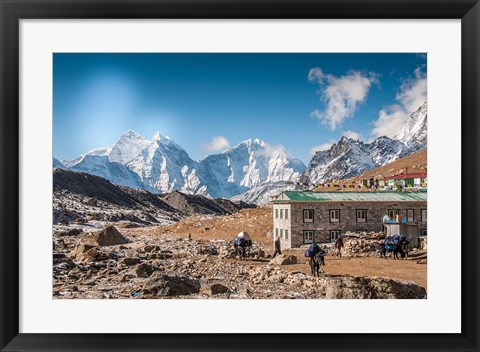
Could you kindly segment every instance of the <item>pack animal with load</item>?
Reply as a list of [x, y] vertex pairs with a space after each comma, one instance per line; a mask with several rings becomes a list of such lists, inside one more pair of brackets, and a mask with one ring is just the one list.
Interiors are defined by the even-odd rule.
[[393, 253], [393, 258], [398, 260], [398, 255], [399, 253], [402, 259], [406, 257], [407, 253], [407, 247], [409, 243], [405, 236], [397, 235], [390, 235], [386, 236], [383, 247], [381, 247], [380, 252], [380, 257], [386, 258], [387, 253]]
[[246, 248], [252, 246], [252, 241], [250, 235], [245, 231], [241, 231], [233, 241], [235, 256], [236, 258], [237, 256], [241, 259], [246, 259], [247, 257], [247, 252]]
[[311, 269], [312, 276], [319, 276], [320, 268], [323, 265], [325, 265], [325, 258], [326, 252], [321, 248], [314, 242], [307, 249], [304, 253], [305, 258], [306, 257]]

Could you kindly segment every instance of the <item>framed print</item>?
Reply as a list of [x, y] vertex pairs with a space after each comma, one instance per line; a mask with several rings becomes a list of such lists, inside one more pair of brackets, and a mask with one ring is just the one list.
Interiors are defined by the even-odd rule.
[[477, 1], [302, 2], [115, 1], [38, 1], [30, 2], [2, 1], [1, 79], [2, 83], [1, 242], [1, 349], [7, 351], [40, 350], [264, 350], [478, 350], [478, 183], [479, 5]]

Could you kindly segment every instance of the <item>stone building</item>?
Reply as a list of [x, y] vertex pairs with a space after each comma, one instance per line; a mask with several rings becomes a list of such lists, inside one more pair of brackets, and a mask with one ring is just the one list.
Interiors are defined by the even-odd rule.
[[318, 243], [332, 242], [340, 235], [348, 231], [355, 232], [373, 231], [380, 232], [384, 229], [382, 218], [386, 214], [393, 220], [399, 214], [409, 224], [415, 226], [418, 235], [426, 235], [427, 227], [427, 192], [314, 192], [284, 191], [273, 202], [273, 226], [274, 236], [280, 236], [282, 248], [295, 248], [314, 241]]

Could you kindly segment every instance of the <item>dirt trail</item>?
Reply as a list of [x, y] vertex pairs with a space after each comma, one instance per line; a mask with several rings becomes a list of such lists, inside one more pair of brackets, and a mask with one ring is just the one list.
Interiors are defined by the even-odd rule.
[[[271, 234], [272, 227], [271, 208], [265, 207], [254, 209], [244, 209], [234, 215], [210, 217], [204, 215], [190, 217], [178, 223], [168, 226], [130, 229], [130, 236], [148, 234], [154, 236], [161, 236], [165, 235], [186, 238], [191, 234], [193, 239], [207, 241], [216, 239], [231, 240], [241, 231], [246, 230], [254, 240], [262, 244], [267, 254], [271, 254], [273, 248]], [[375, 276], [412, 281], [427, 289], [427, 265], [417, 264], [416, 261], [385, 259], [370, 257], [345, 257], [339, 258], [332, 256], [327, 256], [326, 260], [327, 264], [323, 269], [327, 273], [335, 275], [370, 276]], [[282, 270], [299, 271], [310, 274], [308, 266], [301, 250], [289, 250], [284, 253], [297, 256], [299, 264], [282, 266]], [[244, 265], [268, 265], [268, 260], [262, 261], [246, 261]]]

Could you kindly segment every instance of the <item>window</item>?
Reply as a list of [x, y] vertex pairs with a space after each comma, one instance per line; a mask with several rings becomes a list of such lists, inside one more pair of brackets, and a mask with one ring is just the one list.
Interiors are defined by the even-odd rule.
[[340, 236], [340, 231], [338, 230], [331, 230], [330, 233], [330, 241], [333, 242]]
[[422, 229], [420, 230], [421, 232], [421, 236], [427, 236], [427, 229]]
[[280, 209], [280, 219], [284, 218], [283, 217], [283, 209]]
[[285, 209], [285, 219], [288, 219], [288, 209]]
[[313, 223], [314, 221], [314, 210], [312, 209], [307, 209], [303, 210], [303, 217], [304, 223]]
[[278, 228], [275, 228], [275, 232], [276, 238], [278, 237], [279, 233]]
[[314, 231], [312, 230], [305, 230], [307, 231], [303, 231], [304, 241], [305, 244], [313, 243], [314, 241]]
[[414, 222], [414, 209], [407, 209], [407, 222]]
[[329, 211], [330, 217], [330, 222], [340, 222], [340, 210], [338, 209], [332, 209]]
[[421, 221], [423, 222], [427, 222], [427, 209], [421, 209]]
[[356, 216], [357, 222], [363, 222], [361, 223], [367, 222], [367, 210], [363, 209], [358, 209], [360, 210], [356, 210]]
[[395, 219], [398, 214], [399, 216], [399, 210], [397, 209], [388, 209], [387, 213], [388, 213], [389, 218], [393, 220]]
[[278, 219], [278, 209], [275, 209], [275, 218]]
[[280, 238], [283, 239], [283, 229], [280, 229]]
[[288, 237], [289, 233], [288, 229], [285, 229], [285, 239], [288, 240]]

